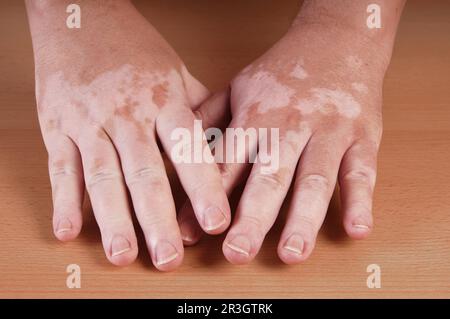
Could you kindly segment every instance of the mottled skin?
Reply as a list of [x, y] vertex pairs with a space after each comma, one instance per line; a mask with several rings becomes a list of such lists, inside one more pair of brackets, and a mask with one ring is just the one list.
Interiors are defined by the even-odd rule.
[[[346, 1], [309, 0], [304, 2], [301, 12], [286, 35], [267, 52], [240, 72], [230, 83], [230, 97], [232, 118], [229, 127], [274, 127], [280, 129], [280, 169], [270, 174], [264, 174], [259, 164], [219, 164], [227, 194], [232, 192], [239, 183], [246, 182], [232, 225], [223, 243], [224, 256], [232, 263], [241, 264], [250, 262], [257, 254], [267, 233], [276, 219], [289, 188], [293, 187], [293, 196], [289, 206], [287, 219], [278, 246], [278, 255], [286, 264], [298, 263], [309, 257], [315, 245], [317, 234], [324, 220], [335, 185], [339, 182], [344, 227], [349, 236], [356, 239], [366, 238], [373, 226], [372, 211], [372, 199], [376, 174], [376, 160], [382, 132], [381, 108], [383, 78], [389, 62], [396, 28], [404, 1], [382, 1], [384, 28], [378, 31], [367, 29], [364, 18], [369, 1]], [[187, 203], [180, 214], [182, 237], [190, 239], [184, 243], [191, 245], [199, 240], [201, 233], [192, 217], [192, 209]]]

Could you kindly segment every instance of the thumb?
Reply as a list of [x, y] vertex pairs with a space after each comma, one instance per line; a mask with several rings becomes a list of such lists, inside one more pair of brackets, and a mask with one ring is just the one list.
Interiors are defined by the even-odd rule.
[[190, 73], [184, 66], [181, 70], [181, 73], [184, 83], [187, 94], [187, 97], [190, 105], [193, 110], [210, 96], [209, 90], [198, 80], [193, 76]]
[[229, 101], [230, 91], [229, 86], [228, 88], [213, 94], [197, 107], [193, 109], [194, 113], [198, 119], [202, 120], [202, 125], [204, 130], [211, 127], [215, 127], [220, 129], [223, 131], [228, 125], [231, 120], [230, 102]]
[[193, 76], [190, 73], [184, 66], [181, 71], [185, 85], [190, 105], [197, 119], [202, 120], [202, 125], [204, 130], [210, 127], [216, 127], [222, 130], [225, 129], [231, 120], [231, 116], [229, 99], [230, 91], [230, 87], [211, 95], [208, 89], [199, 81]]

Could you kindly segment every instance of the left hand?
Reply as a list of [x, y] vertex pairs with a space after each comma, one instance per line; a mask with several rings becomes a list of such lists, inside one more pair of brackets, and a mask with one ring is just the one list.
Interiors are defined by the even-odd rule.
[[[282, 232], [278, 247], [278, 255], [284, 262], [289, 264], [303, 261], [308, 258], [314, 247], [317, 235], [325, 217], [332, 194], [338, 180], [343, 208], [343, 224], [349, 236], [356, 239], [366, 238], [373, 226], [372, 215], [372, 200], [375, 181], [377, 156], [382, 130], [381, 110], [382, 104], [382, 84], [388, 58], [362, 39], [358, 39], [350, 32], [330, 31], [326, 25], [314, 24], [288, 33], [269, 51], [238, 74], [231, 83], [231, 128], [279, 128], [279, 168], [268, 174], [263, 172], [261, 162], [253, 165], [236, 212], [235, 218], [223, 244], [223, 252], [230, 263], [241, 264], [250, 262], [257, 254], [267, 233], [273, 225], [292, 182], [294, 191], [285, 227]], [[249, 164], [226, 163], [219, 165], [222, 173], [224, 186], [229, 193], [237, 186]], [[178, 215], [182, 233], [188, 234], [189, 241], [184, 244], [193, 244], [200, 238], [201, 232], [194, 219], [191, 206], [186, 205]]]

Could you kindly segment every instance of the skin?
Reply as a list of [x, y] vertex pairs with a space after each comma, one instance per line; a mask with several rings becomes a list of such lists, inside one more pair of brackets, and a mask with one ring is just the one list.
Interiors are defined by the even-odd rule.
[[[223, 252], [228, 261], [235, 264], [247, 264], [258, 254], [265, 236], [275, 221], [289, 188], [293, 187], [293, 196], [289, 206], [287, 219], [277, 247], [279, 258], [288, 265], [305, 261], [313, 251], [318, 232], [326, 215], [330, 200], [337, 183], [340, 189], [343, 225], [348, 235], [356, 240], [366, 238], [373, 228], [372, 201], [376, 175], [377, 154], [382, 134], [382, 83], [391, 55], [394, 38], [404, 1], [378, 1], [382, 9], [382, 29], [368, 29], [365, 23], [366, 9], [371, 1], [348, 1], [311, 0], [304, 1], [302, 9], [287, 34], [267, 52], [240, 72], [230, 83], [230, 96], [232, 119], [228, 127], [280, 128], [280, 169], [268, 174], [261, 171], [261, 164], [219, 164], [225, 189], [229, 195], [242, 181], [246, 183], [230, 229], [223, 243]], [[180, 214], [180, 225], [186, 245], [192, 245], [200, 239], [202, 232], [194, 218], [192, 208], [187, 202]]]
[[[62, 241], [72, 240], [79, 234], [82, 224], [82, 205], [85, 189], [88, 193], [101, 234], [105, 253], [111, 263], [122, 266], [132, 263], [139, 252], [132, 217], [134, 212], [145, 236], [147, 247], [157, 269], [165, 271], [176, 268], [183, 260], [183, 244], [176, 218], [175, 208], [158, 141], [169, 156], [173, 142], [170, 138], [170, 132], [177, 127], [193, 128], [195, 113], [199, 116], [203, 115], [206, 123], [213, 119], [214, 112], [193, 112], [210, 95], [205, 87], [190, 75], [180, 59], [153, 27], [144, 19], [128, 1], [77, 1], [82, 9], [82, 29], [68, 29], [65, 24], [66, 8], [70, 1], [44, 1], [26, 1], [34, 50], [36, 74], [36, 94], [40, 126], [49, 156], [49, 167], [54, 208], [53, 221], [55, 236]], [[230, 225], [230, 209], [219, 171], [215, 164], [174, 164], [177, 174], [190, 200], [203, 231], [212, 234], [222, 233]], [[225, 96], [218, 94], [204, 105], [223, 103]]]

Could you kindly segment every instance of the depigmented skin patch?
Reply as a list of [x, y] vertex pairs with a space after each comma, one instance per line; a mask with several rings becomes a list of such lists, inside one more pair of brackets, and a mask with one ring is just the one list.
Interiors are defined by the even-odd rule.
[[[95, 124], [87, 127], [105, 127], [105, 130], [111, 130], [112, 135], [128, 130], [132, 130], [137, 140], [145, 143], [153, 133], [155, 118], [159, 110], [168, 104], [179, 105], [186, 98], [179, 88], [183, 88], [183, 82], [178, 72], [174, 70], [163, 72], [148, 72], [142, 71], [131, 65], [127, 64], [115, 69], [100, 74], [87, 84], [74, 83], [66, 79], [62, 72], [57, 72], [48, 76], [42, 87], [42, 93], [38, 96], [39, 115], [45, 124], [44, 131], [55, 130], [60, 130], [69, 135], [76, 136], [86, 128], [82, 128], [85, 123]], [[99, 133], [93, 132], [96, 136], [101, 137]]]
[[296, 64], [290, 74], [290, 76], [300, 80], [305, 80], [309, 76], [305, 69], [300, 64]]
[[273, 108], [279, 108], [290, 104], [291, 100], [295, 93], [294, 89], [282, 84], [273, 74], [263, 71], [259, 71], [251, 75], [245, 74], [236, 78], [233, 84], [235, 86], [246, 86], [246, 94], [237, 95], [239, 97], [233, 96], [234, 100], [232, 103], [240, 106], [240, 108], [246, 109], [258, 102], [258, 111], [263, 113]]
[[353, 55], [351, 55], [346, 58], [346, 62], [348, 67], [353, 70], [358, 70], [362, 67], [363, 63], [361, 59], [357, 56]]
[[349, 118], [355, 118], [361, 113], [361, 106], [355, 99], [352, 94], [349, 93], [340, 89], [312, 88], [310, 91], [310, 96], [304, 99], [298, 100], [298, 106], [301, 111], [305, 113], [310, 113], [318, 111], [324, 114], [332, 114], [334, 107], [339, 115]]
[[363, 83], [357, 82], [353, 82], [351, 85], [353, 90], [354, 90], [358, 93], [363, 94], [368, 94], [369, 92], [369, 88]]
[[[231, 100], [232, 126], [248, 128], [278, 128], [280, 140], [279, 156], [280, 160], [279, 170], [259, 180], [259, 185], [278, 187], [278, 192], [264, 192], [262, 187], [247, 184], [237, 211], [250, 215], [264, 226], [264, 233], [248, 232], [249, 221], [240, 219], [232, 227], [224, 243], [234, 243], [237, 234], [247, 235], [251, 244], [246, 262], [253, 258], [278, 212], [280, 205], [271, 205], [276, 200], [282, 201], [292, 180], [286, 173], [295, 174], [294, 196], [291, 210], [309, 217], [313, 223], [305, 228], [295, 224], [295, 218], [288, 219], [278, 246], [279, 257], [289, 264], [294, 262], [293, 253], [285, 251], [293, 234], [301, 238], [301, 245], [297, 245], [295, 261], [305, 260], [309, 255], [313, 246], [318, 227], [311, 226], [322, 224], [329, 202], [329, 193], [334, 189], [335, 181], [342, 163], [350, 163], [352, 157], [361, 155], [353, 152], [355, 144], [367, 145], [368, 140], [378, 138], [370, 130], [380, 122], [377, 114], [381, 113], [381, 86], [384, 70], [373, 63], [372, 55], [365, 52], [368, 46], [359, 46], [355, 43], [353, 34], [346, 26], [344, 33], [333, 24], [310, 21], [297, 29], [291, 30], [267, 52], [242, 71], [231, 83]], [[223, 249], [228, 260], [240, 263], [244, 258], [237, 259], [234, 253]], [[344, 190], [342, 195], [345, 200], [354, 202], [353, 195]], [[368, 89], [365, 94], [362, 86], [355, 86], [351, 83], [366, 84]], [[373, 166], [375, 151], [367, 163]], [[358, 198], [364, 187], [357, 184]], [[254, 166], [249, 181], [257, 174]], [[350, 210], [346, 206], [344, 214]], [[281, 185], [283, 192], [279, 191]]]
[[288, 106], [270, 109], [263, 113], [262, 114], [259, 110], [258, 102], [249, 107], [247, 112], [246, 121], [242, 123], [241, 127], [246, 128], [252, 127], [259, 128], [266, 128], [268, 129], [275, 128], [279, 129], [279, 136], [281, 143], [283, 140], [290, 150], [282, 149], [281, 152], [288, 152], [282, 155], [285, 156], [294, 156], [299, 155], [302, 139], [308, 139], [312, 132], [309, 124], [305, 121], [306, 119], [299, 110]]
[[[232, 83], [231, 107], [235, 126], [246, 128], [279, 128], [280, 148], [280, 169], [286, 169], [282, 163], [297, 162], [305, 143], [309, 140], [315, 130], [321, 129], [337, 136], [353, 135], [352, 122], [360, 116], [361, 106], [357, 96], [353, 96], [351, 87], [340, 88], [343, 83], [334, 84], [330, 87], [314, 86], [316, 84], [323, 84], [323, 79], [318, 79], [307, 73], [305, 62], [289, 62], [286, 67], [279, 63], [274, 66], [265, 67], [265, 63], [258, 63], [256, 67], [249, 66], [234, 79]], [[295, 69], [299, 76], [291, 76]], [[349, 134], [344, 133], [349, 130]]]
[[[381, 98], [377, 94], [379, 90], [370, 91], [369, 86], [378, 86], [382, 81], [382, 73], [375, 70], [356, 54], [347, 54], [342, 56], [323, 54], [317, 51], [317, 55], [298, 56], [292, 57], [288, 52], [292, 47], [292, 42], [284, 48], [282, 41], [263, 56], [240, 72], [231, 83], [231, 108], [234, 126], [246, 128], [278, 128], [281, 141], [287, 142], [291, 151], [286, 152], [280, 149], [282, 156], [300, 155], [299, 147], [312, 136], [318, 134], [324, 138], [333, 137], [336, 141], [336, 149], [350, 145], [358, 138], [366, 138], [379, 130], [381, 118], [378, 116]], [[377, 134], [372, 140], [379, 139]], [[328, 140], [328, 144], [334, 144]]]
[[[298, 88], [298, 84], [272, 73], [265, 71], [259, 70], [253, 73], [245, 72], [237, 77], [233, 82], [233, 87], [245, 87], [245, 94], [238, 94], [233, 96], [233, 104], [239, 105], [241, 112], [257, 102], [258, 106], [258, 112], [264, 113], [273, 108], [278, 108], [286, 106], [297, 107], [302, 113], [309, 114], [320, 111], [323, 114], [331, 114], [335, 113], [346, 118], [354, 118], [358, 116], [361, 110], [360, 104], [352, 94], [339, 88], [332, 88], [313, 87], [308, 90], [309, 94], [305, 96], [304, 90]], [[298, 63], [294, 69], [299, 67]], [[302, 67], [301, 71], [306, 73]]]

